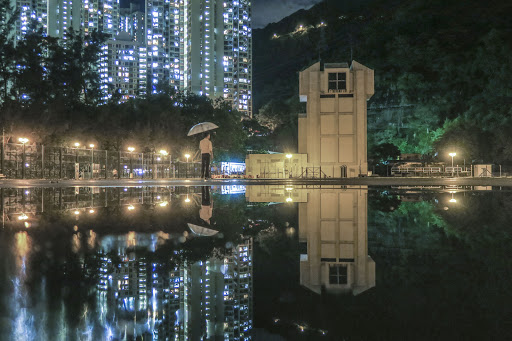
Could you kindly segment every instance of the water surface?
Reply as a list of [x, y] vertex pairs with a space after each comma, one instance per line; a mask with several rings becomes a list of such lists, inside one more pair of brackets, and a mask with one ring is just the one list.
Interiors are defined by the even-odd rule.
[[506, 188], [476, 187], [377, 188], [337, 186], [261, 186], [166, 187], [108, 187], [0, 189], [2, 217], [0, 235], [1, 269], [0, 340], [385, 340], [422, 340], [443, 339], [458, 340], [507, 339], [512, 331], [512, 266], [508, 257], [511, 252], [512, 192]]

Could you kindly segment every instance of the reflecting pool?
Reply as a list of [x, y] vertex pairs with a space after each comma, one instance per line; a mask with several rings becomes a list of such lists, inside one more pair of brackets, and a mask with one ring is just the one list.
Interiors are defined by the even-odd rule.
[[257, 186], [139, 187], [95, 187], [0, 189], [2, 218], [0, 232], [0, 340], [440, 340], [502, 340], [510, 337], [512, 330], [512, 263], [508, 257], [512, 250], [512, 191], [508, 188], [474, 187], [399, 187], [261, 185]]

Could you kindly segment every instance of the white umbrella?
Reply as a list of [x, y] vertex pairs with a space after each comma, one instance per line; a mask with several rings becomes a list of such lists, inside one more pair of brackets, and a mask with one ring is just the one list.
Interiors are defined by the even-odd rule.
[[203, 236], [212, 236], [218, 233], [219, 231], [196, 225], [189, 223], [187, 224], [191, 231], [195, 234], [202, 237]]
[[188, 136], [189, 136], [201, 133], [212, 130], [218, 128], [218, 126], [213, 123], [209, 122], [203, 122], [193, 126], [189, 131], [187, 135]]

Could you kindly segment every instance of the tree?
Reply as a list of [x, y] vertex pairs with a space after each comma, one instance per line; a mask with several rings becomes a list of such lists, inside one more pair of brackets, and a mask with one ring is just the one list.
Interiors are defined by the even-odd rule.
[[259, 124], [268, 128], [272, 132], [279, 126], [284, 123], [284, 117], [288, 114], [289, 110], [288, 106], [282, 101], [277, 100], [273, 99], [266, 104], [261, 108], [256, 116], [256, 119]]
[[43, 29], [36, 20], [32, 20], [29, 25], [28, 29], [16, 49], [17, 63], [14, 89], [19, 100], [25, 108], [36, 107], [40, 110], [44, 110], [44, 107], [47, 103], [48, 91], [49, 87], [47, 81], [46, 60], [47, 46], [45, 37], [43, 35]]

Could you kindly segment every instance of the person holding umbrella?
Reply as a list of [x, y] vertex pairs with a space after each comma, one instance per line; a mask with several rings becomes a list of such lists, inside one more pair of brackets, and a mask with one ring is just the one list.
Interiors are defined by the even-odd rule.
[[213, 157], [213, 151], [212, 142], [210, 141], [210, 137], [211, 137], [209, 132], [205, 132], [205, 136], [200, 142], [199, 147], [201, 151], [202, 158], [201, 173], [201, 178], [205, 179], [205, 180], [210, 178], [210, 162]]
[[190, 136], [203, 133], [205, 134], [203, 140], [201, 140], [199, 145], [202, 156], [202, 161], [201, 178], [205, 179], [210, 178], [210, 162], [213, 157], [213, 151], [212, 144], [210, 140], [210, 131], [219, 127], [211, 122], [203, 122], [195, 125], [189, 130], [187, 136]]

